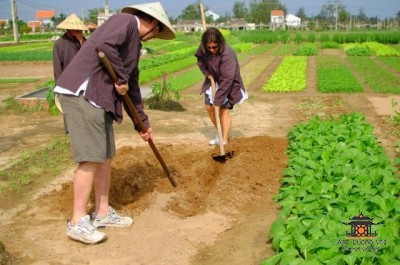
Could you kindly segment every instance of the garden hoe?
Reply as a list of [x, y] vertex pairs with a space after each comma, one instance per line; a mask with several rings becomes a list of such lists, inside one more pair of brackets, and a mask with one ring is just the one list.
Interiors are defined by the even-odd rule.
[[[173, 187], [177, 187], [177, 185], [170, 172], [161, 155], [158, 151], [152, 139], [149, 139], [148, 142], [154, 153], [156, 157], [160, 163], [165, 173]], [[144, 132], [148, 131], [147, 130], [138, 113], [127, 93], [123, 94], [123, 99], [127, 105], [130, 111], [134, 117], [143, 133]], [[98, 55], [113, 80], [114, 83], [118, 83], [118, 80], [114, 70], [111, 64], [108, 59], [104, 53], [100, 51]]]
[[[227, 152], [225, 152], [224, 147], [222, 132], [219, 113], [219, 108], [215, 108], [214, 104], [215, 116], [216, 124], [218, 133], [219, 145], [219, 154], [213, 154], [213, 159], [218, 162], [224, 162], [229, 159], [233, 157], [233, 151]], [[210, 76], [212, 91], [213, 100], [215, 101], [216, 89], [215, 82], [213, 76]]]

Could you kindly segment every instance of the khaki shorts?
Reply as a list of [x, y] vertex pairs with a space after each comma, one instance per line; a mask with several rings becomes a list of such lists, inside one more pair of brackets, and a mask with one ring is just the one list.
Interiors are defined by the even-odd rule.
[[87, 101], [82, 94], [78, 96], [59, 94], [59, 98], [63, 111], [70, 138], [73, 156], [74, 161], [78, 163], [87, 161], [90, 162], [102, 162], [106, 159], [115, 156], [115, 142], [113, 128], [113, 121], [110, 115], [102, 108], [97, 108]]

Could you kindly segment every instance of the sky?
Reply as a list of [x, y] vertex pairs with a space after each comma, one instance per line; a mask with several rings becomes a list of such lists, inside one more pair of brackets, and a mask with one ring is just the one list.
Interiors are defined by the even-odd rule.
[[[56, 10], [56, 14], [65, 13], [68, 17], [71, 13], [75, 13], [82, 18], [82, 14], [86, 17], [89, 9], [104, 7], [106, 0], [70, 0], [66, 1], [54, 0], [16, 0], [19, 20], [20, 19], [26, 22], [31, 20], [35, 20], [35, 16], [36, 10], [48, 10], [52, 9]], [[378, 16], [381, 20], [388, 17], [395, 17], [400, 10], [400, 0], [340, 0], [341, 2], [352, 15], [357, 15], [362, 7], [367, 16], [372, 17]], [[328, 0], [280, 0], [287, 8], [288, 14], [294, 14], [298, 11], [300, 7], [303, 7], [307, 16], [314, 16], [319, 14], [322, 6], [328, 3]], [[245, 2], [247, 7], [251, 0], [202, 0], [204, 6], [217, 14], [224, 15], [227, 13], [232, 14], [232, 7], [235, 2]], [[169, 16], [175, 18], [182, 13], [180, 12], [191, 4], [198, 3], [198, 0], [159, 0]], [[127, 6], [154, 1], [134, 0], [108, 0], [110, 9], [112, 10], [121, 8]], [[11, 4], [13, 0], [0, 0], [0, 19], [11, 19]]]

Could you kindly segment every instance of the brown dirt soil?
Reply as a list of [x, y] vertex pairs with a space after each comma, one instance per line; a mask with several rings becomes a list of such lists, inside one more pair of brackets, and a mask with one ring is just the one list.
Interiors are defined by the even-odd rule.
[[[223, 164], [217, 163], [210, 157], [219, 150], [207, 145], [208, 139], [214, 137], [215, 132], [203, 107], [203, 97], [198, 95], [198, 85], [183, 92], [181, 103], [185, 110], [179, 112], [148, 110], [156, 137], [154, 141], [178, 185], [177, 189], [172, 187], [147, 143], [143, 142], [132, 129], [130, 121], [126, 120], [115, 128], [118, 151], [114, 160], [112, 172], [111, 203], [119, 211], [134, 217], [134, 225], [128, 228], [106, 228], [108, 240], [101, 244], [90, 246], [71, 241], [65, 235], [66, 221], [71, 215], [73, 193], [71, 184], [74, 168], [68, 170], [35, 192], [27, 203], [15, 203], [12, 208], [5, 207], [7, 200], [2, 200], [0, 205], [0, 240], [10, 254], [16, 258], [11, 264], [194, 264], [257, 264], [274, 253], [268, 238], [268, 231], [280, 208], [273, 201], [273, 196], [278, 193], [280, 179], [286, 166], [287, 133], [295, 125], [308, 119], [313, 115], [326, 116], [357, 111], [362, 112], [375, 127], [375, 132], [390, 157], [394, 156], [393, 144], [398, 138], [388, 134], [384, 124], [385, 117], [391, 114], [391, 95], [378, 95], [368, 92], [355, 95], [340, 94], [322, 95], [316, 91], [315, 60], [310, 57], [306, 90], [299, 93], [261, 93], [260, 89], [282, 59], [277, 56], [248, 88], [250, 99], [232, 111], [233, 124], [232, 141], [228, 150], [236, 151], [234, 157]], [[33, 150], [43, 147], [53, 135], [63, 135], [62, 117], [52, 117], [44, 113], [35, 113], [29, 116], [19, 115], [0, 115], [0, 162], [4, 165], [9, 159], [16, 158], [25, 150]], [[52, 76], [52, 63], [10, 63], [0, 64], [0, 78], [11, 77], [37, 77], [45, 81]], [[17, 88], [19, 94], [31, 91], [32, 87]], [[10, 91], [0, 91], [1, 100], [10, 96]]]

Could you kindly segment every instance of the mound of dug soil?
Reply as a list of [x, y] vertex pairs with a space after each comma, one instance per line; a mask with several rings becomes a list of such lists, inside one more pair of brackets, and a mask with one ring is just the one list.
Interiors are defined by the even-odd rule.
[[[228, 150], [235, 150], [235, 156], [224, 163], [215, 162], [211, 156], [219, 150], [207, 146], [183, 145], [160, 145], [158, 148], [178, 185], [177, 189], [173, 188], [150, 148], [146, 146], [138, 147], [123, 147], [118, 150], [112, 168], [111, 204], [121, 212], [134, 216], [134, 226], [127, 228], [107, 228], [108, 241], [94, 246], [87, 246], [67, 239], [65, 235], [65, 222], [71, 215], [73, 189], [71, 182], [64, 183], [60, 188], [40, 197], [25, 209], [14, 216], [13, 224], [5, 228], [9, 230], [6, 240], [12, 249], [12, 253], [19, 253], [24, 259], [21, 263], [28, 264], [40, 261], [54, 262], [58, 264], [170, 264], [219, 264], [213, 260], [222, 250], [215, 245], [215, 254], [206, 248], [216, 243], [220, 235], [229, 233], [232, 238], [230, 246], [225, 244], [222, 251], [226, 254], [223, 262], [229, 261], [228, 253], [234, 251], [228, 248], [241, 248], [240, 257], [245, 265], [258, 263], [271, 251], [266, 244], [268, 229], [275, 216], [277, 208], [272, 199], [273, 194], [278, 192], [279, 180], [286, 165], [286, 157], [284, 153], [287, 146], [287, 139], [260, 137], [234, 138]], [[237, 228], [247, 223], [253, 224], [247, 230]], [[247, 241], [259, 240], [258, 248]], [[33, 241], [41, 244], [28, 244]], [[267, 211], [271, 216], [264, 216]], [[243, 239], [243, 232], [248, 239]]]

